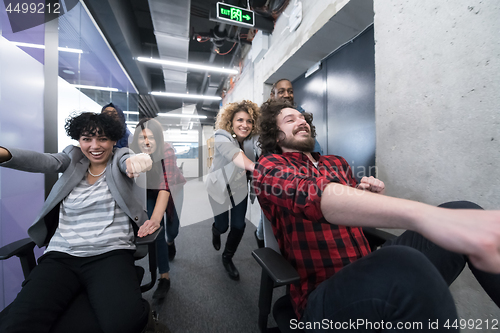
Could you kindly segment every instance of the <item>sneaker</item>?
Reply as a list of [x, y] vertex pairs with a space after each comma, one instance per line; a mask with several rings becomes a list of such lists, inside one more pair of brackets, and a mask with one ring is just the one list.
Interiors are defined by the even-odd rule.
[[170, 244], [167, 243], [168, 249], [168, 257], [169, 261], [173, 261], [175, 257], [176, 253], [176, 249], [175, 242], [173, 242]]
[[153, 299], [161, 299], [165, 298], [170, 288], [170, 279], [162, 278], [161, 279], [160, 277], [158, 286], [153, 295]]

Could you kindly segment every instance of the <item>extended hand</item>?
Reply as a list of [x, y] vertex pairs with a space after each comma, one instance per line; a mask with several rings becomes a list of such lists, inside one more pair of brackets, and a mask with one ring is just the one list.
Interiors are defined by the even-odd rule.
[[147, 220], [139, 229], [138, 232], [138, 237], [143, 237], [153, 233], [159, 228], [160, 228], [160, 221]]
[[385, 190], [385, 185], [381, 180], [377, 179], [372, 176], [368, 177], [363, 177], [360, 181], [360, 182], [357, 186], [357, 188], [363, 190], [367, 190], [374, 193], [378, 193], [383, 194]]
[[492, 273], [500, 274], [500, 211], [485, 211], [481, 210], [453, 209], [437, 208], [436, 215], [422, 226], [421, 234], [435, 243], [451, 251], [466, 254], [469, 258], [470, 262], [478, 269]]
[[12, 157], [12, 156], [8, 150], [2, 147], [0, 147], [0, 163], [10, 160]]
[[140, 173], [145, 172], [150, 170], [152, 166], [152, 162], [151, 157], [147, 154], [142, 153], [140, 154], [134, 155], [130, 157], [126, 160], [127, 172], [127, 177], [131, 178], [139, 176]]

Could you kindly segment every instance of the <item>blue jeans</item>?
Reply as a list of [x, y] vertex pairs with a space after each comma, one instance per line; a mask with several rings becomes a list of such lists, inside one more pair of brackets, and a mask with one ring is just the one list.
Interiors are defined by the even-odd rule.
[[[163, 217], [160, 223], [163, 228], [163, 232], [160, 232], [156, 240], [157, 258], [158, 272], [162, 274], [169, 272], [170, 268], [169, 266], [168, 251], [167, 238], [169, 243], [172, 243], [177, 236], [179, 231], [179, 216], [182, 205], [183, 197], [183, 188], [180, 188], [176, 194], [174, 202], [175, 206], [171, 217], [167, 216], [167, 221], [166, 228]], [[148, 217], [150, 218], [153, 212], [159, 191], [149, 190], [147, 192], [147, 209]]]
[[183, 203], [184, 193], [183, 186], [181, 186], [170, 192], [173, 198], [174, 206], [175, 206], [171, 215], [172, 216], [167, 216], [167, 226], [166, 230], [167, 240], [168, 243], [172, 243], [177, 236], [179, 232], [180, 223], [179, 216], [180, 218]]
[[[434, 332], [439, 331], [459, 331], [450, 326], [457, 317], [454, 301], [448, 287], [462, 271], [468, 260], [465, 256], [445, 250], [415, 232], [407, 231], [395, 239], [387, 242], [382, 248], [348, 265], [318, 286], [308, 297], [308, 302], [301, 320], [303, 323], [320, 322], [324, 319], [346, 330], [369, 332], [379, 332], [382, 321], [396, 331]], [[491, 274], [480, 271], [468, 264], [478, 281], [496, 304], [500, 305], [500, 274]], [[478, 208], [477, 205], [467, 202], [455, 202], [443, 205], [448, 208]], [[327, 331], [319, 328], [305, 331]], [[449, 329], [443, 327], [448, 319]], [[397, 325], [404, 325], [399, 330]], [[361, 323], [358, 327], [354, 323]]]
[[[215, 228], [221, 233], [225, 233], [229, 227], [229, 221], [232, 228], [244, 230], [246, 226], [245, 216], [246, 216], [247, 207], [248, 195], [239, 203], [233, 208], [229, 199], [229, 198], [222, 204], [219, 203], [212, 199], [209, 194], [209, 200], [211, 205], [214, 212], [219, 212], [223, 211], [224, 212], [214, 216], [215, 223], [214, 224]], [[228, 219], [231, 214], [231, 220]]]
[[[164, 219], [163, 217], [160, 223], [163, 229], [158, 235], [156, 241], [157, 263], [158, 269], [160, 274], [166, 273], [170, 271], [168, 256], [168, 248], [165, 236], [166, 233]], [[149, 218], [151, 218], [156, 202], [158, 194], [158, 191], [148, 190], [147, 193], [147, 213]]]

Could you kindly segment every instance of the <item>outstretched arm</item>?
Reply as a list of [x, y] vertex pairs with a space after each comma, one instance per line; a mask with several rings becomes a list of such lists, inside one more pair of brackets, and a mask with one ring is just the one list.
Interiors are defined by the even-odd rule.
[[170, 195], [170, 192], [164, 190], [160, 190], [158, 194], [154, 209], [150, 219], [145, 222], [138, 230], [138, 237], [143, 237], [148, 235], [156, 231], [160, 226], [161, 221], [166, 210]]
[[364, 226], [390, 228], [401, 228], [415, 231], [442, 247], [452, 251], [468, 255], [475, 268], [494, 273], [500, 273], [500, 211], [462, 210], [454, 210], [436, 207], [413, 201], [390, 197], [353, 188], [336, 183], [330, 183], [324, 189], [321, 199], [321, 211], [325, 219], [330, 223], [351, 226]]
[[0, 147], [0, 163], [6, 162], [12, 158], [12, 156], [8, 150], [2, 147]]
[[255, 167], [255, 163], [250, 160], [244, 153], [245, 152], [240, 151], [240, 152], [234, 155], [233, 160], [234, 164], [238, 167], [245, 170], [253, 172]]
[[129, 178], [133, 178], [139, 176], [140, 173], [145, 172], [150, 170], [152, 166], [152, 162], [151, 157], [147, 154], [142, 153], [140, 154], [127, 156], [125, 161], [126, 165], [126, 173]]
[[0, 163], [4, 163], [1, 166], [26, 172], [41, 173], [47, 173], [64, 172], [69, 165], [71, 160], [70, 156], [76, 147], [70, 145], [63, 150], [63, 152], [55, 153], [42, 153], [34, 151], [14, 148], [8, 148], [0, 147]]

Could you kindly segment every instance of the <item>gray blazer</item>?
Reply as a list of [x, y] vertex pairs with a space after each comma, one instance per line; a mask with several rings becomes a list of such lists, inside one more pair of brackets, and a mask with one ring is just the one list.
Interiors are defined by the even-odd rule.
[[[7, 148], [13, 157], [8, 161], [0, 164], [1, 166], [28, 172], [49, 173], [63, 173], [52, 189], [35, 221], [28, 230], [28, 236], [40, 247], [46, 245], [54, 234], [59, 222], [59, 204], [83, 178], [88, 168], [90, 163], [79, 147], [71, 145], [59, 153], [51, 154], [11, 148]], [[140, 201], [140, 194], [133, 180], [126, 176], [126, 159], [130, 156], [128, 148], [115, 149], [105, 172], [107, 184], [112, 195], [120, 208], [139, 226], [148, 219], [144, 204]]]
[[[210, 171], [214, 171], [223, 167], [232, 162], [233, 156], [241, 150], [238, 142], [230, 133], [225, 130], [220, 129], [214, 132], [214, 146], [215, 148], [213, 162]], [[261, 150], [258, 144], [258, 136], [254, 136], [243, 142], [243, 150], [247, 158], [254, 162], [256, 161], [256, 155], [260, 155]]]
[[[206, 184], [209, 195], [216, 201], [221, 204], [229, 199], [229, 194], [227, 190], [227, 184], [231, 189], [231, 195], [235, 204], [237, 204], [246, 198], [248, 193], [247, 186], [246, 171], [238, 167], [233, 163], [233, 159], [236, 154], [240, 152], [240, 146], [237, 140], [227, 131], [220, 129], [214, 133], [214, 155], [212, 165], [207, 176]], [[257, 137], [254, 136], [243, 142], [243, 151], [246, 157], [255, 162], [257, 154], [260, 154], [260, 150]], [[225, 174], [221, 173], [223, 169]]]

